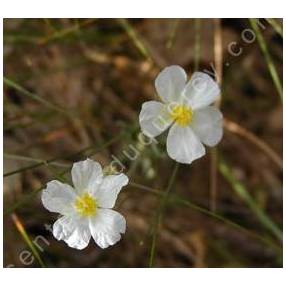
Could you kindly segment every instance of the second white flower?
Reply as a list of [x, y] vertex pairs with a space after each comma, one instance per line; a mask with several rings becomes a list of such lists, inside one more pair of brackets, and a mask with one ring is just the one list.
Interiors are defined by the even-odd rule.
[[187, 84], [187, 76], [184, 70], [178, 66], [171, 66], [164, 69], [157, 77], [155, 81], [155, 85], [157, 92], [162, 100], [162, 102], [156, 101], [149, 101], [144, 103], [139, 116], [139, 120], [142, 132], [147, 136], [152, 137], [156, 137], [171, 126], [167, 139], [167, 152], [171, 158], [181, 163], [189, 164], [206, 154], [204, 145], [210, 146], [214, 146], [221, 140], [223, 132], [223, 117], [221, 113], [217, 108], [210, 106], [218, 97], [220, 93], [220, 89], [218, 85], [207, 73], [195, 72]]

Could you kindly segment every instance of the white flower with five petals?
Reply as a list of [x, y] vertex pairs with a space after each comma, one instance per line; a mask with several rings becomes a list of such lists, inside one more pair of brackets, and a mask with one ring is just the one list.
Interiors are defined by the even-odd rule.
[[218, 85], [207, 73], [195, 72], [187, 84], [187, 76], [184, 70], [179, 66], [169, 66], [159, 73], [155, 81], [155, 87], [162, 101], [163, 102], [153, 101], [144, 102], [139, 116], [139, 120], [142, 132], [147, 136], [153, 138], [159, 135], [169, 127], [171, 127], [167, 137], [167, 152], [171, 158], [181, 163], [189, 164], [193, 161], [205, 155], [205, 148], [202, 143], [208, 146], [214, 146], [221, 140], [223, 132], [223, 117], [221, 113], [217, 108], [210, 106], [218, 97], [220, 93], [220, 89]]
[[120, 214], [112, 209], [119, 193], [122, 187], [128, 184], [128, 177], [124, 174], [104, 176], [101, 165], [93, 160], [87, 159], [87, 160], [74, 163], [71, 172], [74, 188], [67, 184], [62, 183], [56, 180], [49, 182], [46, 189], [42, 193], [42, 202], [45, 208], [52, 212], [60, 213], [62, 216], [53, 224], [53, 234], [56, 239], [65, 241], [71, 248], [81, 249], [85, 248], [89, 243], [92, 236], [97, 245], [103, 248], [113, 245], [121, 239], [121, 233], [125, 233], [126, 227], [126, 222], [124, 217]]

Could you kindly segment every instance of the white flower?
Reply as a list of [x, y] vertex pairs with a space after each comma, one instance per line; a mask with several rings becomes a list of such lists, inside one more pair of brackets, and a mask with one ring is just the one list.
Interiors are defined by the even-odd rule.
[[85, 248], [89, 243], [91, 236], [94, 240], [101, 248], [105, 248], [118, 242], [121, 237], [121, 233], [125, 233], [126, 227], [126, 222], [124, 217], [120, 214], [112, 209], [119, 193], [122, 187], [128, 184], [128, 178], [125, 174], [104, 176], [100, 164], [92, 160], [88, 159], [87, 160], [74, 163], [71, 172], [74, 188], [67, 184], [54, 180], [48, 183], [46, 188], [42, 194], [42, 202], [45, 208], [52, 212], [60, 213], [62, 216], [53, 224], [53, 234], [56, 239], [65, 241], [71, 248], [81, 249]]
[[146, 102], [142, 105], [142, 109], [139, 116], [139, 120], [142, 131], [145, 135], [152, 138], [157, 136], [171, 126], [167, 139], [167, 152], [171, 158], [181, 163], [189, 164], [193, 161], [205, 155], [205, 148], [202, 143], [208, 146], [214, 146], [221, 140], [223, 132], [222, 126], [223, 122], [223, 117], [220, 111], [211, 105], [218, 97], [220, 93], [220, 89], [218, 85], [207, 73], [195, 72], [187, 84], [187, 76], [184, 70], [178, 66], [171, 66], [165, 68], [157, 77], [155, 81], [156, 90], [163, 102], [153, 101]]

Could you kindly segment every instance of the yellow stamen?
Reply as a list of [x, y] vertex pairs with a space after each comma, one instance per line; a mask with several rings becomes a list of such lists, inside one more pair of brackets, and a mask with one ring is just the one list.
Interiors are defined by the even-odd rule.
[[175, 105], [177, 106], [172, 107], [170, 111], [170, 114], [173, 120], [175, 120], [176, 123], [181, 126], [184, 127], [190, 124], [192, 120], [193, 116], [193, 112], [191, 108], [184, 105]]
[[84, 193], [83, 195], [77, 198], [74, 205], [78, 213], [82, 216], [87, 217], [92, 216], [96, 214], [97, 206], [95, 199], [90, 195], [88, 193]]

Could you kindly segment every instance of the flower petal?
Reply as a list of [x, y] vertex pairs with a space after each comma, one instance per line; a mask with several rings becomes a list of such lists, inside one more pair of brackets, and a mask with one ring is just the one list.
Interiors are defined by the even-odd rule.
[[45, 208], [49, 210], [51, 212], [55, 212], [63, 214], [69, 213], [71, 211], [73, 202], [76, 197], [76, 193], [74, 189], [70, 186], [59, 181], [55, 180], [52, 181], [47, 184], [47, 188], [43, 190], [41, 198], [43, 204]]
[[159, 135], [169, 127], [172, 122], [172, 120], [167, 110], [167, 106], [159, 102], [153, 101], [148, 101], [148, 102], [143, 103], [141, 111], [139, 115], [139, 121], [141, 128], [142, 132], [147, 136], [153, 138], [151, 137], [155, 137]]
[[100, 164], [90, 159], [86, 159], [85, 161], [81, 161], [73, 164], [72, 170], [71, 172], [72, 176], [72, 180], [76, 190], [79, 192], [86, 191], [86, 190], [90, 191], [94, 191], [101, 184], [103, 176], [102, 169]]
[[218, 85], [208, 74], [200, 72], [195, 72], [191, 78], [191, 79], [187, 84], [183, 93], [184, 101], [194, 110], [200, 108], [205, 107], [213, 103], [218, 97], [220, 93], [220, 89]]
[[88, 220], [81, 218], [74, 214], [75, 215], [64, 216], [60, 218], [54, 223], [53, 228], [53, 234], [55, 238], [59, 240], [63, 240], [67, 243], [69, 247], [75, 248], [80, 250], [85, 248], [89, 243], [91, 235], [88, 225]]
[[185, 86], [187, 78], [187, 76], [184, 70], [184, 69], [179, 66], [175, 65], [164, 68], [161, 72], [160, 72], [155, 81], [155, 85], [157, 92], [163, 101], [167, 103], [172, 102], [176, 102], [178, 101]]
[[104, 208], [113, 208], [115, 204], [118, 195], [122, 188], [123, 187], [127, 185], [129, 180], [127, 176], [123, 174], [119, 174], [121, 175], [111, 175], [104, 177], [103, 181], [101, 185], [98, 190], [94, 193], [94, 196], [99, 207]]
[[102, 248], [106, 248], [111, 245], [113, 245], [121, 239], [121, 233], [125, 233], [126, 227], [126, 220], [122, 215], [115, 211], [108, 209], [99, 209], [97, 213], [94, 217], [90, 218], [89, 223], [91, 234], [97, 245]]
[[210, 146], [214, 146], [221, 140], [223, 133], [223, 117], [221, 113], [217, 108], [209, 106], [195, 111], [193, 117], [193, 121], [191, 125], [194, 132], [204, 144]]
[[176, 124], [174, 124], [171, 128], [168, 135], [167, 140], [167, 151], [170, 157], [178, 162], [182, 163], [189, 164], [193, 161], [205, 155], [205, 149], [199, 140], [190, 127], [181, 127]]

